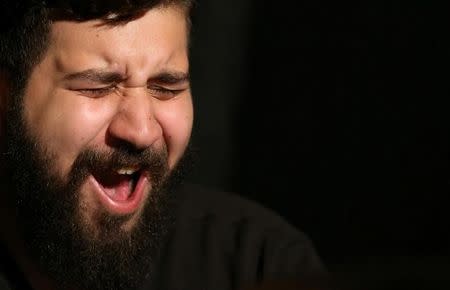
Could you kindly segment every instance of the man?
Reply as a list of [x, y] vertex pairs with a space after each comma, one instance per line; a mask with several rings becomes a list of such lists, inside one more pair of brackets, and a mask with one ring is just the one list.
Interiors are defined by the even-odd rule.
[[193, 120], [193, 111], [189, 79], [188, 44], [191, 0], [29, 1], [5, 1], [2, 8], [0, 96], [1, 175], [0, 214], [0, 286], [9, 289], [66, 289], [83, 290], [106, 289], [236, 289], [268, 280], [308, 277], [322, 273], [322, 266], [307, 238], [270, 212], [231, 195], [209, 192], [199, 187], [180, 185], [181, 176], [189, 161], [189, 143]]

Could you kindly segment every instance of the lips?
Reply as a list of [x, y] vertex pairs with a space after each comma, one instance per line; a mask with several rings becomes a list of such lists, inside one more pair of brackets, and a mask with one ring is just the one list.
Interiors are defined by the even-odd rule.
[[150, 185], [148, 175], [144, 171], [133, 168], [124, 168], [107, 172], [102, 172], [93, 174], [89, 177], [89, 181], [93, 184], [98, 199], [103, 206], [112, 214], [121, 215], [131, 214], [137, 211], [144, 199], [145, 192], [147, 192]]

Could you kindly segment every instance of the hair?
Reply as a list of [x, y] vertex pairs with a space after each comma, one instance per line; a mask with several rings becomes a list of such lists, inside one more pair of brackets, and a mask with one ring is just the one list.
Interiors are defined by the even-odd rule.
[[0, 6], [0, 72], [9, 79], [11, 87], [15, 91], [23, 89], [33, 68], [41, 59], [49, 45], [50, 26], [53, 20], [65, 20], [84, 21], [102, 18], [107, 25], [118, 25], [132, 20], [140, 16], [144, 12], [155, 7], [177, 5], [186, 10], [186, 20], [190, 26], [190, 14], [195, 0], [2, 0]]

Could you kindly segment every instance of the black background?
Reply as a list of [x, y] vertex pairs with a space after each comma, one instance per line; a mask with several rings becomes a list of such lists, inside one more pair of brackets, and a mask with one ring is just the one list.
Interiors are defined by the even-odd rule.
[[191, 66], [196, 115], [193, 143], [199, 151], [199, 160], [190, 180], [238, 193], [273, 209], [310, 236], [327, 267], [335, 271], [382, 273], [396, 277], [417, 275], [440, 276], [449, 265], [449, 217], [447, 197], [449, 190], [449, 61], [449, 9], [438, 2], [426, 1], [266, 1], [248, 0], [242, 1], [200, 0], [194, 16]]

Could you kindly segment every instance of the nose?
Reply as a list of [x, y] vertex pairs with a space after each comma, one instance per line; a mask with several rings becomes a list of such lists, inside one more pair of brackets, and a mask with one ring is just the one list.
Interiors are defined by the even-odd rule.
[[133, 93], [130, 89], [122, 98], [116, 112], [109, 125], [108, 130], [107, 142], [109, 142], [111, 146], [126, 145], [138, 150], [143, 150], [151, 146], [159, 139], [163, 136], [162, 128], [155, 116], [155, 110], [152, 98], [145, 93], [141, 92], [137, 89], [133, 89]]

